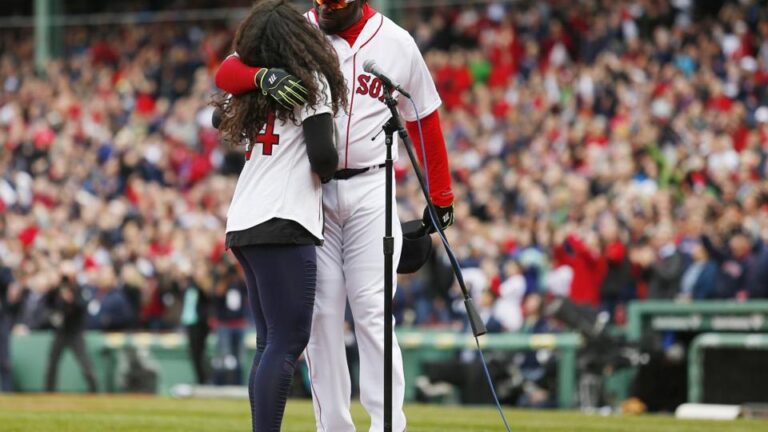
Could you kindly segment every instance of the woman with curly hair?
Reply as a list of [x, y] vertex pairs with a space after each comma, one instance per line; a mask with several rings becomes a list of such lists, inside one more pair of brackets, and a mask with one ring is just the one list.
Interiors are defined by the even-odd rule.
[[323, 243], [322, 183], [332, 177], [338, 164], [333, 118], [337, 111], [346, 107], [346, 87], [335, 51], [319, 30], [311, 24], [286, 0], [266, 0], [256, 4], [238, 30], [235, 40], [235, 50], [244, 64], [265, 66], [274, 73], [258, 75], [264, 89], [290, 74], [299, 78], [304, 86], [293, 90], [305, 92], [306, 105], [295, 108], [281, 105], [264, 93], [254, 92], [229, 98], [222, 95], [216, 104], [220, 115], [219, 130], [225, 140], [245, 146], [245, 162], [227, 215], [226, 244], [233, 251], [244, 271], [250, 304], [256, 324], [258, 341], [249, 381], [253, 432], [279, 432], [297, 359], [308, 344], [314, 305], [317, 267], [315, 247]]

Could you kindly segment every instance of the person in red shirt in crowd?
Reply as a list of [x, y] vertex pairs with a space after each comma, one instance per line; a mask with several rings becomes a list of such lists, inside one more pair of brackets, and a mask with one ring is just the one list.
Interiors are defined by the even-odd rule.
[[600, 221], [598, 228], [602, 247], [600, 262], [601, 271], [604, 275], [600, 288], [601, 309], [608, 312], [613, 319], [617, 313], [624, 314], [616, 309], [621, 306], [622, 302], [628, 300], [628, 289], [632, 284], [631, 266], [628, 256], [627, 248], [621, 238], [618, 223], [615, 218], [607, 217]]
[[461, 51], [456, 51], [447, 58], [447, 63], [444, 64], [434, 72], [436, 85], [442, 99], [445, 109], [452, 109], [462, 107], [462, 100], [465, 92], [472, 88], [473, 79], [466, 62], [465, 53]]
[[598, 308], [600, 304], [600, 297], [599, 288], [601, 284], [603, 275], [599, 263], [599, 257], [596, 250], [596, 239], [593, 233], [589, 233], [590, 237], [587, 242], [574, 233], [566, 234], [567, 231], [563, 230], [558, 235], [555, 242], [556, 246], [553, 255], [556, 266], [567, 265], [573, 269], [573, 279], [571, 285], [570, 298], [575, 304], [588, 305]]

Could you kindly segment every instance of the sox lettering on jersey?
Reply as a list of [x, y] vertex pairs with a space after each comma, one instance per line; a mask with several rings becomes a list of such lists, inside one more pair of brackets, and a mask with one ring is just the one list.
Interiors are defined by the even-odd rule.
[[383, 84], [379, 78], [371, 75], [363, 74], [358, 76], [358, 86], [355, 93], [362, 95], [366, 95], [383, 102], [385, 98], [383, 88]]

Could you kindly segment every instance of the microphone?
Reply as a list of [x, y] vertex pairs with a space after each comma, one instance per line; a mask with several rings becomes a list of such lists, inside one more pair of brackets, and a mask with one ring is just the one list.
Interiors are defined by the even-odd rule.
[[411, 95], [406, 91], [397, 83], [393, 81], [383, 72], [378, 67], [373, 59], [369, 59], [364, 62], [363, 67], [364, 71], [372, 74], [377, 77], [386, 85], [396, 90], [406, 97], [411, 99]]

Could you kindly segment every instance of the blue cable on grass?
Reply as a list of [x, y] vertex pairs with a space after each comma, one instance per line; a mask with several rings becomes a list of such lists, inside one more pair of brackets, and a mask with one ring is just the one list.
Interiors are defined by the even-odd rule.
[[[494, 385], [484, 354], [480, 345], [478, 337], [473, 335], [477, 347], [477, 351], [480, 355], [485, 375], [497, 408], [502, 419], [507, 432], [512, 432], [502, 408], [497, 394]], [[424, 142], [424, 139], [421, 121], [416, 104], [412, 98], [408, 98], [412, 105], [417, 119], [417, 124], [420, 141], [420, 147], [423, 163], [425, 187], [429, 195], [429, 179], [427, 159]], [[432, 210], [432, 206], [428, 206], [428, 211], [430, 219], [444, 246], [446, 251], [457, 265], [458, 272], [457, 277], [463, 279], [462, 270], [458, 264], [458, 260], [455, 257], [445, 236], [442, 228], [437, 221], [438, 217]]]

